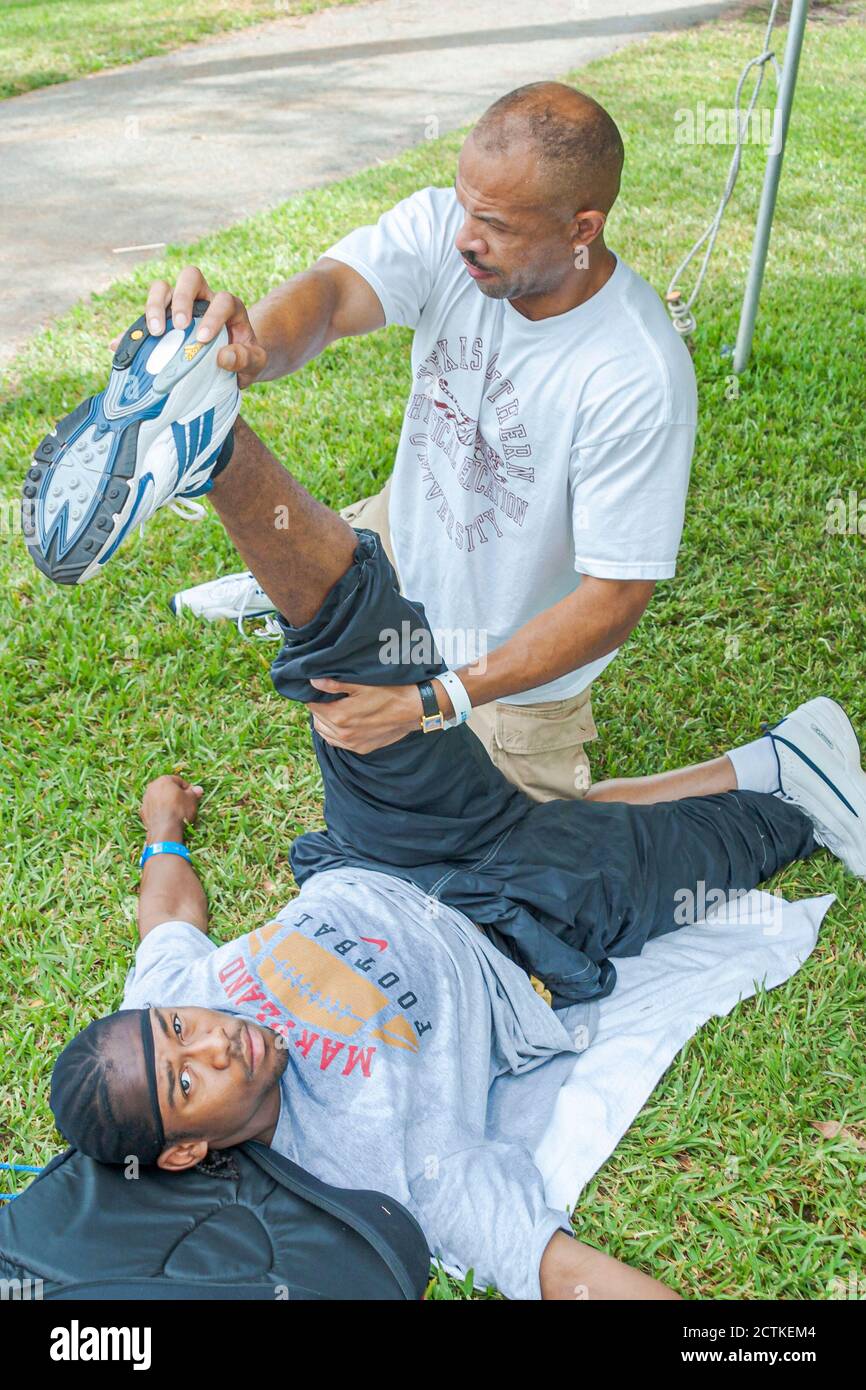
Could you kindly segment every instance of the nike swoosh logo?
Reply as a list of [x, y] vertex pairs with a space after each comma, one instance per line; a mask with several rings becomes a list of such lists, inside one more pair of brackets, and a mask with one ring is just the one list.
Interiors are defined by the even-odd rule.
[[386, 950], [388, 945], [387, 940], [382, 939], [362, 937], [358, 938], [368, 944], [376, 946], [380, 952]]

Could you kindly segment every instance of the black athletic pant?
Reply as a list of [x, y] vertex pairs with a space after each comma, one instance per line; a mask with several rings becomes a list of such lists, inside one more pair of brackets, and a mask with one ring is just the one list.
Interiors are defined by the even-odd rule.
[[[411, 733], [398, 743], [363, 756], [331, 747], [312, 731], [324, 782], [326, 831], [303, 835], [293, 844], [291, 860], [298, 883], [317, 871], [347, 865], [384, 871], [410, 881], [487, 929], [500, 948], [547, 984], [557, 1006], [608, 994], [616, 974], [608, 956], [638, 954], [647, 939], [674, 930], [689, 919], [689, 896], [698, 904], [714, 891], [730, 894], [753, 888], [791, 861], [808, 856], [815, 847], [810, 821], [795, 807], [767, 794], [740, 792], [647, 805], [562, 800], [537, 805], [513, 787], [491, 763], [477, 738], [465, 726], [441, 733]], [[394, 572], [373, 532], [359, 531], [355, 563], [329, 594], [317, 616], [299, 629], [283, 622], [285, 643], [271, 669], [275, 687], [284, 696], [302, 701], [330, 699], [309, 685], [311, 678], [327, 677], [373, 685], [408, 684], [428, 679], [445, 669], [434, 648], [422, 606], [401, 596]], [[407, 631], [405, 662], [383, 660]], [[428, 634], [430, 661], [416, 661], [422, 634]]]

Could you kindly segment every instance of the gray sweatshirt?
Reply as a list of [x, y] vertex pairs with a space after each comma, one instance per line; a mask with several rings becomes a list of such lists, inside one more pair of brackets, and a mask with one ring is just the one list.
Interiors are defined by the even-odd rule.
[[[477, 1284], [492, 1284], [510, 1299], [538, 1299], [540, 1256], [556, 1230], [570, 1231], [568, 1216], [547, 1206], [542, 1181], [527, 1145], [543, 1128], [563, 1067], [549, 1062], [585, 1045], [539, 997], [522, 971], [488, 943], [483, 933], [459, 913], [388, 874], [341, 868], [314, 876], [272, 922], [220, 946], [191, 924], [172, 920], [152, 930], [141, 943], [127, 981], [122, 1007], [197, 1005], [245, 1016], [272, 1028], [285, 1039], [289, 1060], [281, 1081], [281, 1110], [272, 1146], [320, 1178], [338, 1186], [379, 1190], [404, 1203], [416, 1216], [435, 1255], [447, 1265], [474, 1270]], [[508, 1104], [491, 1103], [497, 1078], [507, 1081]], [[523, 1089], [514, 1079], [530, 1073], [537, 1082]], [[537, 1083], [546, 1063], [551, 1085]]]

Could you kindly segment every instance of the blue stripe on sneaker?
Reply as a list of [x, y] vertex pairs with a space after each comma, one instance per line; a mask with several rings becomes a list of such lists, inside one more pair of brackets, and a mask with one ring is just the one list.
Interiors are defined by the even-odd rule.
[[171, 428], [176, 450], [178, 461], [178, 478], [182, 475], [186, 466], [187, 454], [186, 431], [184, 427], [176, 422], [172, 422]]
[[859, 815], [847, 799], [823, 771], [801, 750], [794, 744], [782, 736], [770, 731], [768, 735], [771, 739], [779, 741], [800, 757], [825, 783], [831, 789], [854, 816], [859, 819]]
[[211, 407], [201, 419], [201, 436], [199, 442], [199, 449], [203, 454], [210, 442], [212, 435], [215, 410]]
[[[197, 458], [191, 447], [189, 457], [184, 467], [178, 471], [178, 485], [185, 471], [200, 476], [204, 466], [218, 458], [222, 445], [218, 445], [208, 453], [208, 449], [212, 438], [215, 412], [212, 407], [195, 422], [198, 433], [197, 442]], [[177, 495], [186, 498], [194, 498], [210, 490], [212, 486], [209, 476], [203, 483], [196, 487], [179, 491]]]

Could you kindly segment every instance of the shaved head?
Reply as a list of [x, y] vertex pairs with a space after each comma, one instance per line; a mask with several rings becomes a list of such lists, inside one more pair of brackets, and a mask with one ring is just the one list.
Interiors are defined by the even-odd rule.
[[618, 194], [624, 157], [623, 143], [616, 124], [602, 106], [585, 94], [562, 83], [545, 81], [522, 86], [498, 99], [483, 114], [469, 137], [478, 150], [491, 158], [508, 157], [520, 150], [530, 150], [549, 198], [567, 212], [590, 209], [608, 213]]
[[454, 192], [465, 216], [454, 243], [476, 288], [488, 298], [506, 299], [527, 318], [542, 318], [566, 312], [597, 292], [615, 270], [616, 257], [605, 245], [604, 232], [608, 212], [618, 195], [624, 150], [619, 131], [608, 113], [592, 98], [562, 83], [542, 82], [524, 86], [501, 97], [484, 113], [463, 144], [458, 161]]

